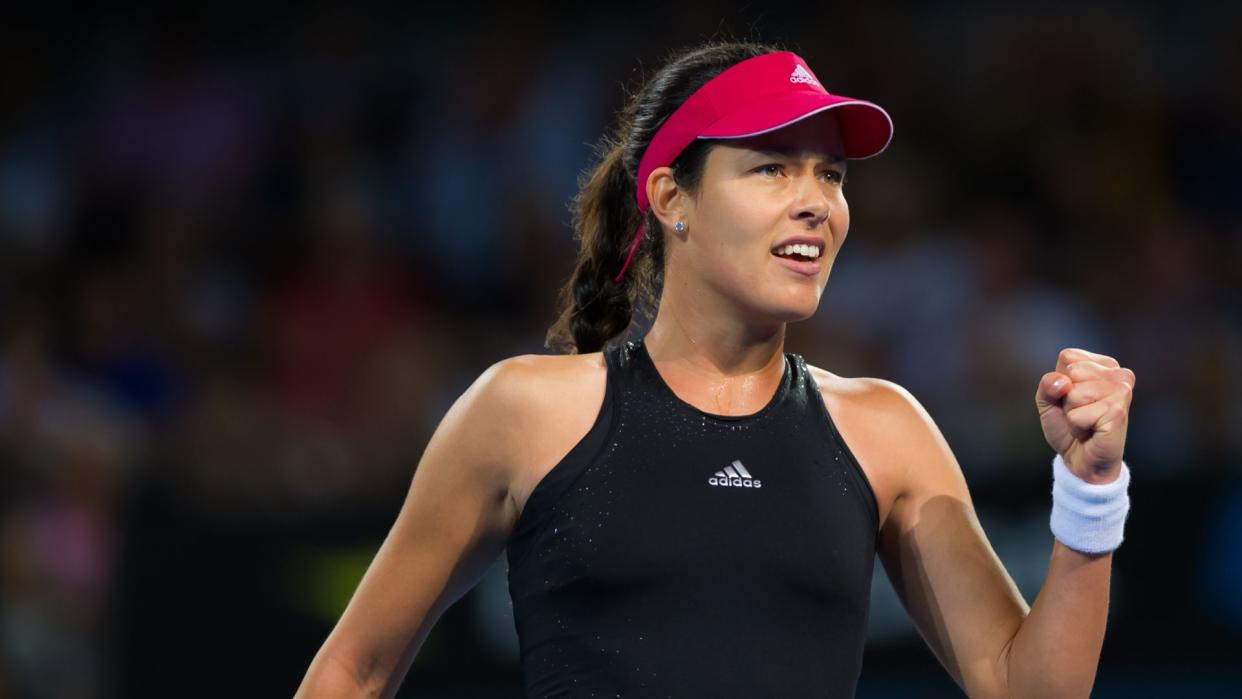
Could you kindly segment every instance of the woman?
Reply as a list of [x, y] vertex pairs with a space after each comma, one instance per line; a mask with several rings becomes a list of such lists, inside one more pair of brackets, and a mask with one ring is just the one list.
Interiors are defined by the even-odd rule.
[[[918, 628], [954, 680], [971, 696], [1087, 696], [1092, 685], [1104, 633], [1112, 550], [1120, 544], [1129, 471], [1121, 460], [1133, 375], [1108, 356], [1066, 348], [1038, 384], [1036, 404], [1054, 459], [1053, 553], [1046, 581], [1032, 608], [1024, 602], [980, 530], [962, 473], [932, 419], [906, 390], [886, 380], [839, 377], [783, 350], [785, 325], [812, 316], [850, 223], [843, 187], [847, 160], [874, 156], [886, 147], [893, 129], [886, 113], [875, 104], [828, 94], [800, 56], [771, 47], [733, 43], [703, 46], [674, 57], [631, 99], [576, 200], [580, 258], [548, 341], [567, 355], [513, 357], [491, 366], [454, 404], [430, 440], [398, 519], [339, 622], [312, 663], [299, 696], [392, 695], [439, 614], [467, 592], [505, 547], [528, 696], [751, 697], [853, 696], [861, 666], [872, 566], [876, 551]], [[629, 327], [635, 308], [656, 312], [642, 340], [606, 345]]]

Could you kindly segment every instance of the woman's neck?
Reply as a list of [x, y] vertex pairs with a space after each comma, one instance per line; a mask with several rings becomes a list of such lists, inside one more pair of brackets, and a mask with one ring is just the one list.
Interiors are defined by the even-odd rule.
[[752, 414], [766, 405], [782, 380], [785, 369], [783, 352], [784, 324], [766, 335], [724, 325], [717, 319], [711, 323], [686, 317], [661, 303], [660, 312], [644, 340], [647, 352], [665, 382], [682, 400], [708, 412], [725, 415]]
[[654, 323], [644, 339], [648, 354], [670, 384], [678, 384], [688, 394], [709, 393], [712, 402], [721, 412], [729, 412], [731, 407], [742, 408], [767, 401], [783, 377], [785, 323], [777, 323], [761, 328], [745, 322], [735, 312], [715, 308], [701, 296], [691, 301], [679, 298], [675, 290], [665, 288]]

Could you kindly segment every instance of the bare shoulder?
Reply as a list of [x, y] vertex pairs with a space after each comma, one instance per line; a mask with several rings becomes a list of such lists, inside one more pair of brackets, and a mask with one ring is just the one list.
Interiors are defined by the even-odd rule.
[[885, 522], [896, 500], [904, 494], [908, 483], [908, 468], [913, 459], [912, 455], [936, 431], [927, 412], [909, 391], [893, 381], [870, 377], [844, 377], [808, 364], [808, 368], [818, 386], [826, 407], [841, 436], [868, 478], [877, 497], [881, 523]]
[[897, 418], [910, 416], [910, 411], [918, 412], [924, 410], [916, 398], [903, 386], [896, 382], [869, 376], [840, 376], [830, 371], [807, 364], [807, 368], [815, 378], [825, 401], [836, 401], [838, 405], [850, 405], [853, 410], [876, 411], [881, 415], [886, 415]]
[[509, 357], [496, 364], [515, 372], [523, 373], [529, 378], [542, 378], [550, 380], [580, 379], [594, 373], [602, 373], [605, 368], [602, 352], [580, 354], [526, 354]]
[[542, 408], [561, 404], [580, 392], [590, 393], [590, 388], [596, 385], [602, 390], [606, 373], [602, 352], [576, 355], [554, 355], [526, 354], [505, 358], [490, 366], [480, 377], [480, 381], [494, 398], [507, 410], [538, 411]]
[[605, 392], [607, 371], [602, 352], [569, 355], [526, 354], [507, 358], [492, 365], [480, 378], [491, 398], [490, 419], [507, 422], [510, 439], [505, 440], [510, 469], [510, 499], [516, 519], [535, 485], [590, 431], [601, 408]]
[[599, 383], [601, 399], [605, 373], [600, 354], [591, 355], [517, 355], [496, 361], [479, 375], [454, 405], [446, 419], [460, 411], [466, 438], [474, 434], [474, 441], [485, 440], [487, 444], [475, 444], [472, 448], [486, 450], [491, 455], [485, 460], [502, 464], [509, 476], [515, 467], [521, 468], [527, 451], [539, 443], [540, 436], [564, 414], [580, 411], [589, 401], [595, 385]]

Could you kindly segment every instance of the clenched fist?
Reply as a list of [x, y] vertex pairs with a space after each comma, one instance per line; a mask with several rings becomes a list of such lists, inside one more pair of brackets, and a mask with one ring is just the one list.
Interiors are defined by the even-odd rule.
[[1132, 393], [1136, 378], [1134, 372], [1121, 366], [1111, 357], [1075, 348], [1066, 348], [1060, 352], [1055, 370], [1044, 375], [1039, 382], [1035, 400], [1047, 443], [1064, 459], [1068, 468], [1079, 478], [1090, 483], [1106, 483], [1116, 479], [1120, 472]]

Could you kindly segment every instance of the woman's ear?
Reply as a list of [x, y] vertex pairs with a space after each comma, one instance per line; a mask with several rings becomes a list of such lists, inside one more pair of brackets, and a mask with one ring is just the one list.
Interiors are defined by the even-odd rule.
[[654, 169], [647, 181], [647, 192], [650, 209], [666, 231], [674, 231], [676, 222], [685, 220], [689, 203], [686, 191], [676, 184], [670, 167], [665, 166]]

